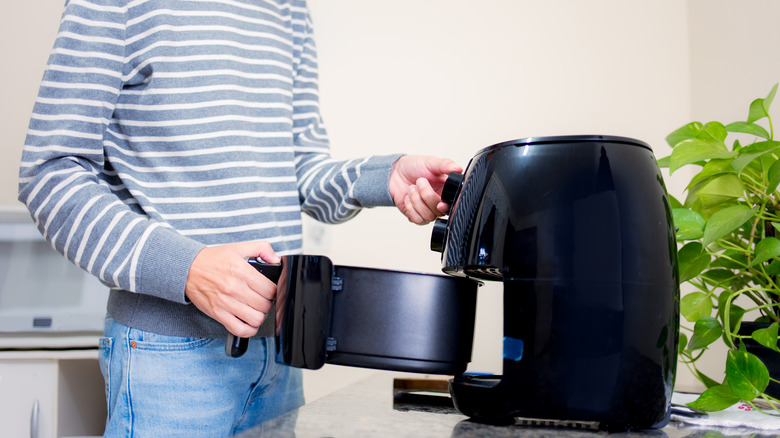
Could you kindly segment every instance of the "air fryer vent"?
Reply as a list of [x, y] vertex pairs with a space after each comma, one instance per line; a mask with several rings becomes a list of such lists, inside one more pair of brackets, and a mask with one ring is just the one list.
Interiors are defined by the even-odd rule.
[[501, 271], [495, 267], [468, 267], [464, 269], [464, 273], [469, 277], [492, 281], [501, 281], [503, 278]]

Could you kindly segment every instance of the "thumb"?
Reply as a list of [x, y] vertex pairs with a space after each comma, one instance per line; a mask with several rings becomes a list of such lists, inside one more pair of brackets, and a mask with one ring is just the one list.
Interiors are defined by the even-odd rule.
[[428, 168], [433, 174], [438, 176], [443, 175], [445, 176], [453, 172], [461, 173], [464, 169], [462, 167], [452, 160], [447, 158], [430, 157], [428, 161]]
[[280, 263], [281, 259], [275, 252], [270, 244], [265, 241], [248, 241], [244, 242], [239, 242], [234, 244], [234, 249], [240, 255], [245, 258], [259, 258], [266, 262], [275, 264]]

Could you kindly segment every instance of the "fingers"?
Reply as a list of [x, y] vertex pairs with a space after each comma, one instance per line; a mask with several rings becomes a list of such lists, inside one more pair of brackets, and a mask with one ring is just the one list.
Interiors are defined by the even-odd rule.
[[267, 242], [243, 242], [206, 248], [197, 255], [191, 265], [185, 288], [185, 295], [198, 309], [222, 324], [235, 336], [248, 337], [255, 334], [271, 309], [276, 295], [276, 285], [254, 269], [245, 260], [249, 257], [259, 257], [268, 262], [278, 262], [278, 257]]
[[428, 166], [429, 170], [441, 180], [445, 181], [448, 175], [453, 172], [461, 173], [463, 172], [463, 168], [451, 159], [432, 157], [428, 157], [429, 166]]
[[461, 173], [464, 169], [451, 159], [429, 156], [407, 155], [400, 158], [394, 163], [389, 182], [389, 191], [396, 205], [409, 221], [421, 225], [426, 224], [447, 213], [450, 206], [441, 200], [441, 192], [449, 174], [453, 172]]
[[414, 185], [409, 186], [409, 193], [405, 199], [402, 211], [410, 221], [416, 224], [421, 225], [428, 223], [445, 214], [447, 210], [447, 204], [442, 202], [439, 196], [426, 178], [419, 178]]

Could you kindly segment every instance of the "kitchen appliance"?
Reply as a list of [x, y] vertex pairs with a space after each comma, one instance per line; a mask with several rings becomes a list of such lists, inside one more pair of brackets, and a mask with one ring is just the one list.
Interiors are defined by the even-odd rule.
[[57, 347], [62, 345], [47, 345], [61, 335], [98, 335], [102, 333], [105, 318], [108, 288], [95, 278], [68, 261], [53, 249], [36, 228], [28, 212], [22, 208], [3, 207], [0, 211], [0, 348], [15, 348], [20, 342], [25, 348], [36, 347]]
[[[463, 174], [451, 174], [443, 188], [442, 199], [451, 205], [449, 217], [434, 222], [431, 248], [442, 253], [443, 276], [339, 266], [322, 256], [287, 256], [280, 265], [267, 265], [254, 259], [248, 262], [278, 283], [276, 309], [278, 362], [316, 370], [326, 363], [457, 376], [448, 383], [455, 408], [477, 421], [499, 423], [550, 424], [613, 430], [643, 429], [663, 426], [669, 421], [676, 366], [679, 319], [679, 295], [675, 240], [670, 206], [663, 180], [650, 147], [639, 140], [610, 136], [563, 136], [518, 139], [484, 148], [471, 159]], [[464, 375], [472, 351], [476, 286], [483, 281], [503, 282], [503, 375]], [[225, 350], [230, 356], [242, 355], [248, 341], [229, 337]]]
[[[312, 255], [283, 256], [279, 265], [266, 264], [256, 259], [249, 260], [250, 264], [278, 285], [274, 316], [277, 335], [277, 361], [298, 368], [319, 369], [326, 363], [398, 371], [451, 375], [464, 373], [471, 358], [475, 317], [477, 281], [450, 276], [335, 265], [326, 256]], [[248, 345], [248, 339], [230, 335], [226, 344], [226, 354], [235, 357], [243, 355]]]
[[672, 389], [675, 377], [679, 319], [679, 298], [674, 231], [668, 197], [650, 146], [635, 139], [607, 136], [563, 136], [519, 139], [487, 147], [474, 155], [463, 175], [452, 174], [444, 187], [443, 200], [451, 205], [449, 218], [436, 220], [430, 247], [442, 253], [443, 271], [456, 277], [503, 282], [503, 374], [499, 376], [459, 376], [450, 381], [450, 391], [457, 410], [477, 420], [500, 423], [518, 417], [598, 424], [601, 429], [618, 430], [660, 427], [669, 421]]

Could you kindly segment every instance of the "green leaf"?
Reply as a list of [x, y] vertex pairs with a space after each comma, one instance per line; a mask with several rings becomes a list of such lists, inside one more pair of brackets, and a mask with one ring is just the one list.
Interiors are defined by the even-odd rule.
[[774, 322], [766, 328], [758, 329], [752, 332], [751, 336], [755, 341], [767, 348], [780, 352], [780, 348], [778, 348], [778, 329], [779, 325], [778, 322]]
[[735, 122], [725, 126], [726, 130], [729, 132], [750, 134], [759, 137], [769, 139], [770, 136], [766, 129], [761, 126], [754, 123], [740, 122]]
[[723, 410], [739, 402], [741, 399], [732, 392], [731, 388], [727, 385], [716, 385], [718, 386], [713, 386], [704, 391], [696, 400], [687, 404], [689, 407], [700, 410], [710, 412]]
[[765, 109], [768, 111], [771, 106], [771, 105], [776, 94], [778, 88], [778, 84], [776, 83], [770, 91], [770, 92], [765, 99]]
[[668, 168], [670, 164], [671, 160], [671, 156], [667, 156], [656, 160], [659, 167], [660, 168]]
[[748, 118], [747, 123], [752, 123], [765, 117], [769, 116], [769, 109], [776, 93], [779, 84], [775, 84], [767, 97], [763, 99], [760, 98], [753, 101], [750, 106]]
[[671, 208], [683, 208], [683, 205], [674, 197], [670, 195], [666, 195], [668, 196]]
[[684, 354], [685, 348], [687, 344], [688, 340], [687, 335], [684, 333], [679, 333], [678, 342], [678, 354], [680, 355]]
[[780, 183], [780, 160], [776, 160], [769, 168], [767, 177], [768, 179], [768, 185], [766, 191], [767, 194], [770, 194], [775, 191]]
[[728, 207], [713, 214], [708, 221], [704, 231], [703, 242], [705, 246], [726, 235], [738, 228], [752, 217], [758, 210], [757, 206], [749, 209], [747, 206], [737, 205], [738, 206]]
[[698, 185], [708, 179], [715, 176], [725, 174], [736, 174], [736, 170], [731, 165], [733, 160], [727, 159], [715, 159], [708, 162], [703, 166], [702, 170], [697, 173], [691, 180], [686, 189], [687, 190], [693, 189]]
[[780, 275], [780, 262], [776, 260], [773, 260], [769, 265], [765, 267], [765, 270], [767, 274], [771, 276], [775, 276]]
[[703, 236], [706, 223], [706, 221], [702, 215], [695, 211], [683, 208], [675, 208], [672, 210], [673, 216], [673, 222], [676, 229], [676, 237], [678, 241], [691, 240], [699, 239]]
[[689, 322], [694, 322], [703, 317], [711, 315], [713, 307], [712, 300], [707, 294], [700, 292], [692, 292], [683, 296], [680, 302], [680, 312]]
[[727, 269], [711, 269], [701, 274], [701, 277], [712, 285], [717, 286], [729, 281], [734, 278], [734, 273]]
[[711, 260], [711, 256], [703, 250], [703, 246], [698, 242], [690, 242], [682, 247], [678, 252], [678, 260], [679, 282], [682, 283], [698, 276], [703, 270], [707, 268]]
[[745, 167], [759, 157], [776, 150], [780, 146], [780, 142], [774, 141], [763, 141], [761, 142], [757, 142], [750, 145], [739, 150], [739, 156], [732, 161], [731, 165], [737, 172], [741, 172]]
[[737, 176], [733, 174], [725, 174], [713, 178], [696, 191], [697, 195], [701, 200], [704, 207], [708, 208], [733, 199], [743, 197], [743, 187], [741, 182]]
[[711, 262], [711, 268], [719, 268], [734, 269], [738, 270], [743, 269], [747, 266], [747, 257], [741, 252], [733, 250], [727, 250], [720, 254], [721, 255]]
[[714, 387], [720, 385], [720, 383], [714, 380], [700, 371], [698, 370], [694, 370], [694, 373], [697, 378], [703, 383], [704, 383], [705, 387], [708, 388]]
[[709, 316], [698, 319], [694, 326], [694, 332], [688, 345], [686, 350], [695, 350], [704, 348], [718, 339], [721, 335], [723, 330], [721, 325], [718, 320]]
[[752, 267], [771, 259], [780, 256], [780, 240], [773, 237], [766, 237], [756, 244], [754, 259], [750, 263], [749, 267]]
[[766, 367], [759, 358], [752, 354], [745, 351], [737, 350], [730, 350], [727, 355], [726, 368], [726, 374], [729, 386], [734, 395], [745, 401], [750, 401], [757, 397], [764, 392], [769, 382], [769, 374]]
[[697, 137], [703, 139], [709, 139], [724, 143], [726, 139], [728, 134], [723, 124], [719, 122], [708, 122], [704, 127]]
[[[737, 329], [737, 327], [741, 322], [746, 310], [732, 302], [733, 303], [728, 306], [729, 316], [729, 329], [732, 333]], [[722, 316], [722, 313], [719, 308], [719, 315], [723, 321], [723, 325], [725, 326], [725, 320]]]
[[670, 174], [686, 165], [702, 161], [713, 159], [718, 159], [733, 158], [737, 156], [737, 152], [729, 151], [723, 142], [707, 137], [709, 138], [697, 138], [683, 141], [676, 146], [672, 152], [669, 170]]
[[673, 148], [677, 146], [680, 143], [685, 140], [696, 138], [702, 130], [704, 126], [701, 122], [692, 122], [681, 127], [676, 130], [667, 136], [666, 139], [667, 143]]

